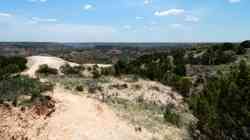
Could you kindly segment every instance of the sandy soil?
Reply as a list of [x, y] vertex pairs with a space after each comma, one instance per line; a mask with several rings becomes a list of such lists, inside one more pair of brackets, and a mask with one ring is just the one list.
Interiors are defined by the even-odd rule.
[[49, 67], [58, 69], [59, 71], [59, 68], [63, 65], [67, 63], [71, 65], [72, 66], [76, 66], [79, 64], [68, 62], [60, 58], [47, 56], [32, 56], [27, 58], [28, 60], [28, 61], [27, 65], [29, 69], [27, 71], [23, 72], [24, 75], [28, 75], [32, 77], [35, 77], [35, 73], [38, 69], [40, 65], [47, 64]]
[[93, 99], [78, 95], [72, 94], [71, 92], [59, 87], [55, 88], [54, 97], [57, 101], [57, 110], [50, 119], [48, 125], [47, 129], [48, 133], [48, 139], [51, 140], [133, 140], [148, 139], [144, 132], [136, 133], [133, 127], [128, 125], [127, 123], [119, 119], [111, 109], [103, 103]]
[[[102, 84], [104, 94], [107, 96], [114, 96], [128, 100], [132, 101], [141, 98], [145, 101], [147, 102], [156, 104], [161, 106], [168, 105], [174, 105], [176, 109], [184, 109], [183, 102], [183, 97], [176, 92], [170, 87], [164, 85], [158, 82], [141, 79], [137, 79], [139, 80], [134, 82], [129, 82], [125, 79], [127, 78], [123, 78], [117, 79], [119, 78], [110, 77], [110, 81]], [[113, 86], [123, 86], [125, 85], [128, 87], [124, 88], [119, 88]]]
[[[2, 140], [7, 140], [12, 138], [11, 134], [18, 132], [22, 132], [20, 137], [14, 140], [20, 140], [23, 138], [27, 138], [27, 140], [153, 140], [154, 134], [147, 132], [144, 128], [141, 132], [135, 131], [135, 127], [130, 124], [126, 121], [120, 118], [112, 111], [110, 107], [100, 101], [90, 98], [85, 95], [81, 95], [75, 94], [71, 91], [67, 90], [60, 86], [56, 85], [53, 93], [50, 93], [53, 98], [56, 102], [55, 111], [50, 118], [45, 119], [41, 118], [35, 118], [28, 114], [22, 113], [11, 113], [4, 118], [0, 124], [0, 126], [9, 126], [7, 131], [5, 128], [4, 131], [0, 131], [0, 136], [4, 139]], [[29, 69], [23, 73], [35, 78], [35, 72], [41, 64], [47, 64], [51, 67], [59, 69], [60, 66], [67, 62], [59, 58], [53, 57], [36, 56], [28, 57], [28, 65]], [[144, 95], [144, 97], [149, 99], [153, 96], [155, 92], [153, 90], [151, 95]], [[167, 101], [161, 100], [162, 96], [159, 96], [159, 101], [163, 103]], [[171, 89], [160, 88], [160, 90], [166, 90], [167, 93]], [[172, 96], [177, 99], [182, 100], [179, 96]], [[176, 131], [169, 131], [170, 135]], [[148, 91], [148, 89], [142, 89], [144, 92]], [[181, 139], [180, 137], [176, 137], [172, 139]], [[71, 65], [78, 65], [73, 63], [68, 63]], [[24, 117], [18, 118], [20, 114]], [[167, 97], [163, 99], [168, 99], [171, 97]], [[113, 89], [115, 94], [116, 90], [117, 89]], [[28, 125], [22, 126], [27, 123]]]

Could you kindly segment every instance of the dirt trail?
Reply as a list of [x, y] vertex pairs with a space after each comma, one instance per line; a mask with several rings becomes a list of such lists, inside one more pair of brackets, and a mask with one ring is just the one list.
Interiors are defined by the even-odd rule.
[[[135, 126], [133, 126], [125, 120], [123, 120], [116, 115], [114, 111], [112, 111], [110, 107], [100, 101], [96, 100], [92, 98], [88, 98], [87, 95], [82, 95], [76, 94], [72, 91], [65, 89], [58, 84], [57, 84], [54, 89], [53, 93], [49, 93], [53, 98], [56, 102], [55, 107], [55, 111], [49, 118], [37, 120], [29, 116], [25, 117], [29, 123], [31, 127], [26, 128], [22, 127], [18, 124], [14, 125], [15, 127], [14, 129], [12, 122], [18, 122], [23, 123], [23, 121], [16, 121], [17, 115], [8, 115], [7, 119], [11, 121], [9, 123], [5, 121], [7, 126], [9, 126], [10, 132], [18, 132], [22, 130], [22, 134], [30, 140], [152, 140], [159, 135], [148, 132], [145, 128], [139, 131], [135, 131]], [[32, 77], [35, 77], [35, 72], [41, 64], [47, 64], [51, 67], [59, 69], [60, 66], [67, 62], [59, 58], [53, 57], [36, 56], [28, 57], [28, 65], [29, 69], [23, 73]], [[169, 129], [167, 133], [165, 133], [174, 137], [170, 139], [179, 139], [183, 138], [178, 134], [180, 133], [174, 134], [179, 131]], [[72, 65], [78, 65], [73, 63], [69, 63]]]
[[68, 91], [64, 90], [64, 89], [57, 86], [54, 91], [53, 97], [56, 99], [57, 103], [56, 107], [56, 111], [49, 120], [47, 128], [48, 134], [48, 139], [51, 140], [136, 140], [145, 139], [145, 136], [143, 132], [139, 133], [135, 132], [133, 127], [131, 127], [125, 122], [121, 121], [109, 107], [103, 103], [93, 99], [78, 95], [73, 94]]
[[[31, 139], [38, 140], [36, 139], [47, 140], [138, 140], [145, 139], [147, 132], [136, 133], [133, 127], [124, 121], [120, 120], [110, 108], [105, 104], [101, 102], [91, 98], [87, 98], [86, 96], [74, 94], [70, 91], [66, 90], [63, 88], [57, 85], [54, 90], [52, 96], [55, 101], [56, 99], [56, 110], [48, 120], [46, 120], [46, 126], [39, 133], [40, 135]], [[51, 67], [59, 69], [63, 64], [68, 63], [71, 65], [79, 65], [74, 63], [70, 63], [62, 59], [54, 57], [38, 56], [28, 57], [28, 70], [23, 73], [32, 77], [35, 77], [35, 72], [41, 64], [47, 64]]]

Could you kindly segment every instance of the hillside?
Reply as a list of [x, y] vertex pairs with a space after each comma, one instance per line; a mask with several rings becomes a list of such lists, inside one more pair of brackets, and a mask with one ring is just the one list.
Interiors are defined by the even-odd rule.
[[70, 62], [61, 58], [48, 56], [31, 56], [26, 58], [20, 57], [0, 57], [0, 107], [1, 111], [0, 126], [0, 136], [5, 139], [39, 139], [44, 140], [65, 139], [87, 139], [92, 140], [109, 139], [114, 140], [121, 139], [166, 140], [164, 139], [189, 140], [228, 140], [249, 139], [250, 130], [248, 125], [250, 120], [249, 113], [250, 108], [249, 103], [250, 67], [249, 62], [250, 58], [249, 41], [245, 41], [239, 44], [226, 43], [203, 47], [183, 48], [172, 49], [166, 52], [147, 54], [134, 59], [126, 60], [122, 59], [113, 65], [92, 63], [78, 64], [77, 61]]
[[[115, 140], [128, 139], [132, 140], [171, 139], [181, 140], [189, 137], [188, 131], [186, 125], [195, 119], [186, 111], [186, 107], [181, 96], [170, 88], [159, 83], [141, 79], [134, 81], [128, 81], [132, 79], [126, 76], [122, 78], [117, 78], [110, 76], [103, 77], [97, 81], [90, 77], [68, 76], [61, 73], [57, 76], [50, 76], [42, 77], [42, 81], [52, 82], [55, 86], [53, 90], [42, 94], [52, 97], [55, 106], [52, 112], [46, 115], [37, 114], [36, 106], [29, 108], [29, 107], [24, 110], [17, 107], [6, 108], [1, 105], [0, 136], [6, 140], [11, 138], [19, 140], [24, 138], [30, 140], [67, 140], [71, 139], [100, 140]], [[68, 63], [72, 66], [77, 66], [78, 64], [68, 62], [64, 60], [54, 57], [31, 56], [27, 58], [27, 62], [28, 69], [22, 73], [31, 77], [36, 77], [36, 72], [40, 65], [46, 64], [50, 67], [60, 71], [60, 67], [66, 63]], [[173, 124], [164, 121], [160, 108], [171, 104], [181, 116], [188, 118], [178, 127]], [[93, 94], [91, 91], [92, 86], [85, 83], [88, 82], [97, 82], [98, 86]], [[84, 87], [83, 91], [78, 91], [74, 89], [80, 85]], [[44, 111], [43, 107], [37, 111]], [[70, 82], [71, 86], [69, 89], [68, 82]], [[94, 65], [86, 65], [89, 67]]]

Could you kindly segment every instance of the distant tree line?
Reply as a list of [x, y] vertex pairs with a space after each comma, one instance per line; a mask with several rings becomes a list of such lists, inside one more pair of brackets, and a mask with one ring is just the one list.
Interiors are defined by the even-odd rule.
[[226, 43], [214, 45], [207, 47], [204, 50], [203, 48], [201, 54], [197, 56], [197, 53], [189, 53], [188, 60], [189, 58], [189, 63], [192, 64], [211, 65], [215, 65], [226, 64], [235, 61], [237, 57], [235, 56], [245, 54], [248, 48], [250, 48], [250, 41], [245, 41], [239, 44], [227, 43]]

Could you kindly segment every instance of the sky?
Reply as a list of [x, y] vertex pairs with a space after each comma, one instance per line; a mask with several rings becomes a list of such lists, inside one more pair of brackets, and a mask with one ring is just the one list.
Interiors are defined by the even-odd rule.
[[250, 39], [250, 0], [0, 0], [0, 41], [12, 41], [67, 42], [237, 42]]

